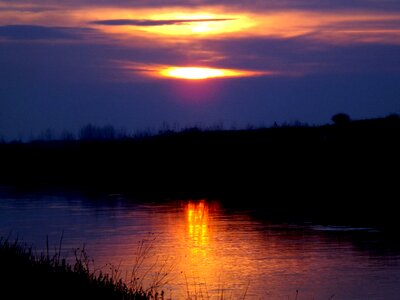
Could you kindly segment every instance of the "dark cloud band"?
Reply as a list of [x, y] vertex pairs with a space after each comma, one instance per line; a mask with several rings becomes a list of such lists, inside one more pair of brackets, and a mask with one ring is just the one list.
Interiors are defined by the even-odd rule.
[[212, 19], [194, 19], [172, 20], [153, 20], [145, 19], [141, 20], [135, 19], [120, 19], [106, 20], [102, 20], [91, 22], [91, 24], [103, 25], [114, 26], [122, 26], [126, 25], [135, 26], [152, 26], [175, 25], [181, 25], [189, 23], [212, 22], [228, 21], [234, 19], [226, 18], [214, 18]]
[[85, 28], [79, 28], [57, 27], [52, 27], [32, 25], [6, 25], [4, 26], [0, 26], [0, 37], [13, 40], [48, 40], [71, 39], [76, 39], [80, 38], [82, 34], [87, 33], [91, 31], [91, 29]]

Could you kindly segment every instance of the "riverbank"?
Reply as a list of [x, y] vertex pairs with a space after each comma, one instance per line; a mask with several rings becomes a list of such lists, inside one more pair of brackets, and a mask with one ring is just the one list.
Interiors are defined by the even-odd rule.
[[389, 228], [399, 226], [393, 205], [397, 199], [400, 161], [400, 119], [396, 117], [367, 120], [348, 121], [334, 125], [314, 126], [287, 126], [248, 130], [229, 130], [203, 131], [196, 129], [179, 132], [168, 132], [152, 137], [110, 140], [40, 141], [25, 143], [4, 143], [0, 145], [2, 171], [0, 175], [0, 182], [22, 187], [57, 186], [81, 188], [110, 193], [122, 193], [139, 197], [153, 199], [216, 198], [229, 206], [255, 208], [260, 214], [275, 217], [315, 218], [340, 222], [365, 223]]
[[61, 257], [59, 251], [52, 255], [48, 253], [35, 254], [33, 250], [23, 245], [17, 241], [11, 242], [6, 239], [0, 239], [0, 263], [1, 267], [0, 278], [0, 285], [2, 296], [11, 299], [19, 299], [23, 300], [30, 299], [80, 299], [85, 300], [94, 299], [98, 300], [105, 299], [109, 300], [114, 299], [135, 300], [160, 299], [164, 299], [162, 293], [159, 294], [152, 290], [145, 290], [141, 288], [134, 289], [121, 280], [115, 279], [108, 275], [91, 270], [89, 266], [90, 262], [86, 254], [83, 250], [77, 251], [74, 263], [72, 264], [67, 263], [65, 259]]

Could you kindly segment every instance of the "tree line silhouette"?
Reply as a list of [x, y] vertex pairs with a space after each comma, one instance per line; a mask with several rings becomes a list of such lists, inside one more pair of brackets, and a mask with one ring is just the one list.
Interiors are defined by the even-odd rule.
[[232, 130], [205, 130], [195, 128], [179, 131], [167, 130], [155, 135], [118, 138], [118, 134], [109, 127], [86, 126], [81, 129], [78, 140], [34, 141], [27, 143], [4, 143], [0, 145], [0, 161], [2, 168], [0, 175], [0, 183], [26, 187], [49, 186], [75, 187], [108, 192], [121, 192], [152, 199], [209, 197], [219, 199], [233, 206], [250, 206], [262, 214], [292, 217], [298, 216], [328, 219], [359, 220], [382, 224], [397, 223], [397, 215], [393, 208], [399, 196], [400, 138], [400, 119], [397, 115], [367, 120], [352, 120], [347, 115], [339, 114], [332, 117], [333, 124], [318, 126], [274, 126], [267, 128]]

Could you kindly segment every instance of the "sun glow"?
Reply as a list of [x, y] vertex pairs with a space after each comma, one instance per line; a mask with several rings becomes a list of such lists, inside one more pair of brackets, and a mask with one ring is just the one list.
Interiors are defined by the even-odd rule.
[[183, 13], [159, 14], [151, 15], [149, 19], [162, 21], [165, 20], [176, 20], [175, 24], [156, 26], [141, 27], [140, 30], [152, 33], [170, 36], [173, 35], [185, 36], [189, 35], [193, 38], [193, 34], [198, 35], [214, 35], [238, 32], [249, 28], [255, 25], [246, 15], [211, 13], [207, 12], [201, 13]]
[[[82, 22], [91, 26], [103, 32], [114, 35], [131, 36], [146, 36], [152, 35], [162, 37], [178, 36], [181, 37], [200, 38], [206, 36], [217, 36], [242, 32], [248, 32], [249, 29], [257, 25], [253, 18], [248, 14], [244, 14], [240, 12], [227, 12], [220, 9], [205, 7], [201, 10], [194, 11], [184, 7], [171, 7], [167, 9], [159, 8], [149, 9], [141, 8], [134, 11], [111, 7], [110, 8], [84, 9], [73, 11], [73, 18], [78, 22]], [[123, 20], [128, 22], [116, 22], [120, 24], [101, 23], [105, 20]]]
[[223, 77], [224, 75], [224, 70], [218, 69], [207, 68], [193, 67], [173, 67], [162, 71], [161, 74], [168, 77], [180, 78], [184, 79], [195, 80], [211, 78], [219, 77]]
[[260, 73], [258, 72], [225, 69], [221, 69], [201, 67], [169, 67], [160, 71], [160, 73], [163, 77], [167, 77], [183, 79], [192, 80], [199, 80], [213, 78], [233, 77], [254, 76]]

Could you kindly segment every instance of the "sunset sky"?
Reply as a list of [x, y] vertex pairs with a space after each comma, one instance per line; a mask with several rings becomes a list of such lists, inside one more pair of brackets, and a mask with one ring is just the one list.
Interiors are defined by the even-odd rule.
[[300, 121], [315, 124], [329, 123], [332, 115], [339, 112], [347, 112], [353, 119], [378, 117], [400, 112], [400, 0], [266, 0], [262, 1], [216, 0], [162, 0], [113, 1], [109, 0], [31, 1], [0, 1], [0, 137], [26, 139], [49, 128], [60, 134], [64, 129], [76, 132], [83, 125], [90, 123], [100, 126], [108, 124], [131, 131], [152, 129], [156, 131], [166, 122], [179, 128], [199, 125], [204, 127], [222, 124], [227, 128], [278, 124]]

